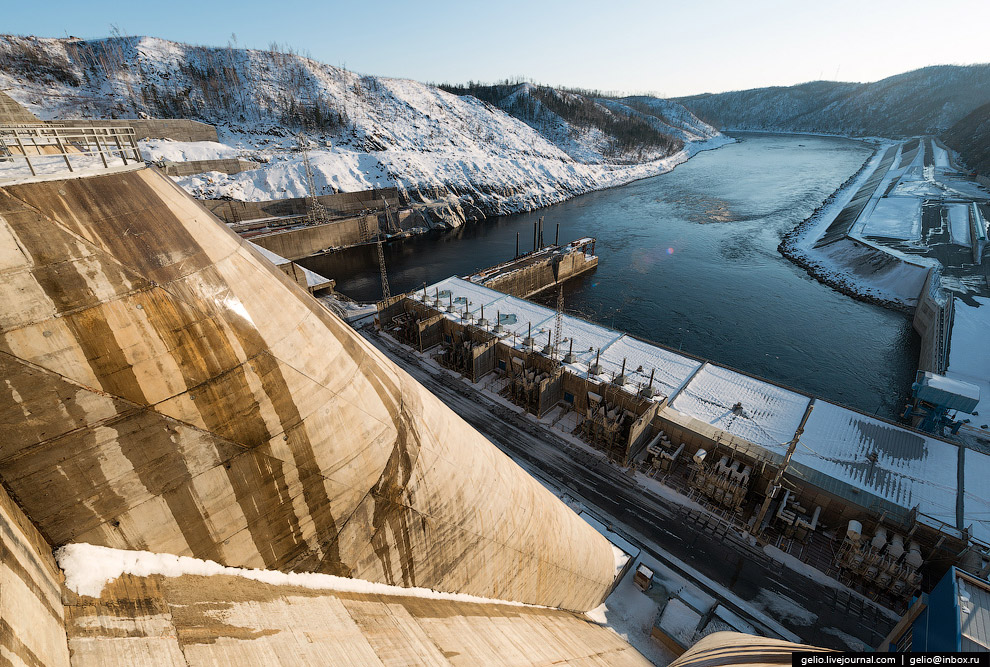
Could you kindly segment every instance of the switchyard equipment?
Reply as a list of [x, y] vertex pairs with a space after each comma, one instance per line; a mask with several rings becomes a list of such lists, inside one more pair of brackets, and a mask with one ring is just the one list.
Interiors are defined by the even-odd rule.
[[863, 526], [861, 522], [853, 520], [848, 523], [846, 533], [835, 561], [840, 571], [840, 581], [844, 579], [849, 583], [858, 585], [877, 594], [888, 594], [898, 599], [908, 600], [918, 591], [923, 579], [920, 570], [925, 563], [920, 544], [898, 533], [890, 532], [881, 524], [877, 524], [872, 539], [865, 541], [863, 534]]
[[971, 383], [926, 371], [919, 371], [912, 386], [913, 407], [909, 407], [903, 416], [912, 419], [918, 429], [941, 436], [948, 427], [954, 435], [968, 419], [958, 420], [949, 417], [949, 411], [961, 412], [972, 414], [976, 409], [980, 400], [980, 386]]
[[[437, 316], [445, 333], [479, 330], [454, 307], [456, 298], [470, 302], [473, 316], [483, 307], [496, 310], [495, 366], [506, 374], [499, 384], [532, 414], [546, 414], [559, 400], [578, 418], [572, 432], [626, 466], [644, 452], [649, 473], [677, 471], [674, 488], [688, 487], [692, 470], [702, 491], [696, 494], [714, 511], [729, 514], [738, 527], [790, 553], [795, 541], [803, 541], [800, 558], [825, 572], [839, 572], [834, 556], [845, 538], [825, 531], [853, 520], [879, 523], [919, 545], [926, 558], [923, 574], [936, 580], [949, 565], [960, 561], [968, 548], [981, 554], [989, 551], [986, 538], [990, 525], [982, 509], [989, 503], [982, 481], [990, 467], [990, 456], [931, 435], [790, 390], [564, 314], [557, 360], [551, 359], [557, 311], [494, 290], [478, 282], [452, 278], [407, 298], [405, 308]], [[887, 599], [908, 586], [896, 583], [896, 571], [882, 594]], [[451, 310], [441, 314], [429, 306], [438, 301]], [[552, 341], [546, 356], [541, 353], [549, 332]], [[553, 369], [561, 369], [559, 383]]]
[[647, 446], [647, 458], [650, 469], [658, 471], [669, 472], [677, 461], [685, 448], [685, 444], [682, 442], [675, 447], [665, 432], [661, 429], [654, 438]]
[[728, 455], [722, 456], [717, 464], [706, 464], [707, 455], [700, 456], [696, 454], [689, 478], [689, 485], [714, 503], [732, 511], [739, 511], [749, 489], [752, 468], [741, 461], [730, 458]]
[[798, 495], [789, 489], [785, 489], [774, 516], [778, 523], [783, 529], [783, 534], [788, 537], [796, 537], [803, 542], [809, 533], [815, 531], [819, 526], [819, 521], [822, 510], [821, 506], [816, 506], [814, 512], [809, 516], [799, 501]]
[[588, 391], [588, 406], [580, 426], [582, 438], [605, 451], [612, 460], [625, 461], [628, 441], [631, 427], [637, 420], [637, 415], [620, 405], [611, 403], [596, 393]]

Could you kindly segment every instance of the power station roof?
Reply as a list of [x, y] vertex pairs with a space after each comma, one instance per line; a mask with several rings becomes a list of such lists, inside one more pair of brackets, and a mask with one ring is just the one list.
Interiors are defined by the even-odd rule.
[[724, 432], [737, 436], [771, 451], [781, 453], [786, 451], [788, 442], [793, 439], [810, 401], [807, 397], [762, 380], [711, 364], [706, 364], [676, 396], [671, 406], [674, 410], [686, 413]]
[[[822, 400], [817, 400], [792, 458], [792, 465], [814, 484], [846, 497], [849, 492], [827, 487], [826, 477], [871, 494], [898, 507], [907, 509], [918, 507], [918, 511], [952, 526], [956, 526], [956, 502], [958, 447], [950, 443], [867, 416]], [[862, 498], [848, 498], [860, 504], [870, 504]]]
[[[576, 363], [565, 365], [574, 373], [585, 376], [599, 349], [602, 371], [596, 380], [609, 380], [619, 374], [625, 359], [628, 392], [646, 384], [655, 368], [654, 385], [663, 393], [654, 400], [672, 399], [662, 414], [717, 441], [740, 447], [755, 457], [781, 462], [810, 404], [812, 408], [787, 472], [854, 504], [906, 518], [915, 507], [920, 519], [948, 532], [972, 526], [972, 536], [990, 544], [990, 488], [984, 482], [990, 475], [990, 456], [968, 448], [961, 454], [956, 444], [720, 366], [702, 361], [573, 316], [563, 315], [561, 356], [568, 351], [572, 337]], [[525, 336], [527, 322], [532, 322], [537, 351], [543, 348], [548, 331], [553, 331], [555, 310], [453, 276], [426, 289], [431, 296], [439, 289], [508, 314], [516, 314], [516, 323], [510, 327]], [[486, 318], [494, 323], [494, 312]]]

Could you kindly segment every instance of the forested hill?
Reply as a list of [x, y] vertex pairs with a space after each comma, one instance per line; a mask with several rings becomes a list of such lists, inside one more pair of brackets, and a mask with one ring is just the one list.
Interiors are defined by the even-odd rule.
[[698, 151], [730, 141], [677, 104], [653, 99], [590, 101], [580, 95], [521, 85], [512, 90], [514, 113], [469, 94], [454, 94], [420, 82], [352, 73], [275, 46], [266, 50], [197, 46], [149, 37], [119, 37], [95, 40], [0, 35], [0, 89], [42, 119], [164, 117], [200, 120], [218, 126], [221, 142], [196, 146], [160, 141], [147, 142], [143, 149], [152, 159], [191, 160], [237, 157], [255, 162], [258, 168], [233, 175], [215, 173], [182, 177], [180, 184], [198, 197], [254, 200], [304, 196], [308, 186], [298, 144], [307, 143], [317, 190], [350, 191], [395, 185], [406, 200], [445, 205], [464, 218], [524, 211], [558, 202], [574, 195], [666, 172]]
[[632, 162], [666, 156], [681, 150], [685, 143], [707, 140], [718, 133], [709, 125], [702, 122], [678, 103], [650, 96], [615, 97], [592, 91], [572, 90], [524, 82], [506, 82], [496, 84], [440, 84], [441, 89], [462, 96], [469, 95], [492, 105], [529, 125], [575, 158], [584, 161], [611, 160], [621, 162]]
[[676, 99], [702, 119], [722, 129], [801, 131], [867, 136], [908, 136], [939, 133], [947, 130], [976, 108], [990, 102], [990, 64], [963, 66], [933, 66], [897, 75], [875, 82], [865, 84], [818, 81], [787, 87], [774, 87], [685, 97]]

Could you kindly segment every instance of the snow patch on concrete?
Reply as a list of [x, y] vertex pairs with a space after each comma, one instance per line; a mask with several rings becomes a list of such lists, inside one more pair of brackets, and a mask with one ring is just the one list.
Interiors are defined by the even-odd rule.
[[762, 590], [758, 596], [751, 601], [773, 616], [800, 625], [813, 625], [818, 616], [812, 612], [798, 605], [788, 598], [768, 590]]
[[294, 586], [317, 590], [412, 597], [486, 604], [498, 604], [516, 606], [539, 607], [519, 602], [499, 600], [462, 594], [446, 593], [424, 588], [412, 587], [406, 588], [362, 580], [315, 573], [288, 573], [279, 571], [228, 567], [215, 562], [188, 557], [142, 551], [121, 550], [83, 543], [74, 543], [63, 546], [55, 552], [56, 559], [66, 576], [65, 584], [72, 591], [82, 596], [99, 597], [105, 585], [125, 574], [141, 577], [156, 575], [175, 577], [186, 575], [212, 576], [222, 575], [239, 577], [278, 586]]

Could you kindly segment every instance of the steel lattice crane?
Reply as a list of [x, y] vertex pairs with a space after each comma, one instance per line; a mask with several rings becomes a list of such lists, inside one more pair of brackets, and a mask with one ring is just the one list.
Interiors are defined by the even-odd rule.
[[329, 221], [329, 217], [327, 213], [326, 209], [320, 201], [316, 192], [315, 182], [312, 168], [308, 152], [308, 142], [301, 133], [297, 137], [299, 146], [303, 154], [306, 181], [308, 194], [307, 199], [307, 224], [321, 224]]
[[383, 296], [383, 301], [390, 299], [390, 291], [387, 276], [386, 267], [383, 250], [382, 238], [380, 234], [377, 243], [377, 252], [381, 275], [382, 290]]
[[[383, 249], [383, 234], [380, 228], [377, 237], [377, 251], [381, 277], [383, 301], [389, 300], [391, 295], [387, 277], [387, 273]], [[389, 225], [389, 208], [387, 200], [383, 196], [383, 201], [385, 205], [386, 227]]]
[[563, 302], [564, 304], [563, 293], [563, 287], [561, 283], [559, 289], [556, 307], [555, 320], [555, 330], [553, 347], [551, 351], [551, 359], [556, 361], [559, 355], [559, 350], [561, 342], [562, 332]]

